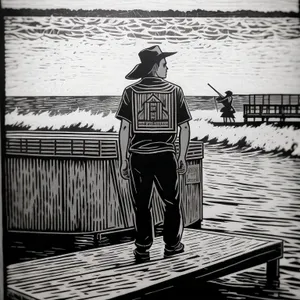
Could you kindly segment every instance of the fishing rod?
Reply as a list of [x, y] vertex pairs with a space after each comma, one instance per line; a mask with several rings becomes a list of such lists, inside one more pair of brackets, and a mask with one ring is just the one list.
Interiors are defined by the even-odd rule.
[[[221, 97], [222, 97], [224, 96], [220, 93], [213, 87], [208, 83], [209, 86]], [[216, 100], [214, 97], [214, 101], [215, 107], [218, 113], [218, 109]]]
[[208, 87], [209, 86], [221, 97], [225, 97], [213, 87], [208, 83]]

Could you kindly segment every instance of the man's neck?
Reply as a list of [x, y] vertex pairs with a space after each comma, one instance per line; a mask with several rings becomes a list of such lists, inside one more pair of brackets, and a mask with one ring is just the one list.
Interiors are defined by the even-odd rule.
[[153, 78], [154, 77], [159, 78], [157, 74], [152, 73], [147, 75], [144, 77], [149, 77]]
[[142, 78], [143, 79], [155, 79], [161, 80], [165, 79], [156, 75], [148, 75]]

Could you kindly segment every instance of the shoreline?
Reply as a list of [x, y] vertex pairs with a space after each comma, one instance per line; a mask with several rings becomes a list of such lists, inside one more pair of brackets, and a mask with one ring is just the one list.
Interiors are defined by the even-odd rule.
[[64, 9], [65, 8], [57, 9], [24, 9], [2, 8], [4, 16], [49, 16], [72, 17], [93, 17], [116, 18], [176, 18], [180, 17], [186, 18], [213, 17], [236, 18], [242, 17], [253, 18], [262, 18], [260, 17], [269, 18], [299, 18], [300, 13], [291, 11], [289, 12], [275, 11], [265, 12], [249, 10], [225, 11], [209, 11], [198, 9], [189, 11], [167, 10], [166, 11], [152, 10], [148, 11], [139, 9], [133, 10], [104, 10], [100, 9], [88, 10], [82, 9], [78, 10]]

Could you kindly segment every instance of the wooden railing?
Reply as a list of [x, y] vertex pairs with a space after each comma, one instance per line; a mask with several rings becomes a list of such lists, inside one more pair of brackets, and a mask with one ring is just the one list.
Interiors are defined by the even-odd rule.
[[70, 157], [68, 158], [77, 157], [87, 158], [110, 159], [114, 159], [118, 157], [117, 148], [117, 140], [118, 138], [116, 134], [106, 133], [101, 134], [97, 133], [94, 134], [90, 133], [81, 134], [83, 133], [55, 132], [31, 131], [11, 131], [6, 134], [6, 154], [11, 155], [37, 156], [48, 157]]
[[[115, 133], [82, 133], [31, 131], [11, 131], [6, 133], [6, 154], [11, 155], [45, 157], [60, 157], [73, 158], [75, 157], [105, 159], [118, 159], [118, 135]], [[190, 141], [189, 148], [187, 154], [187, 160], [203, 158], [204, 153], [202, 142], [194, 141]], [[179, 147], [179, 143], [177, 139], [175, 145], [177, 152]]]
[[292, 105], [288, 104], [284, 105], [276, 104], [272, 104], [268, 105], [264, 104], [252, 104], [250, 105], [244, 105], [244, 110], [243, 115], [245, 122], [248, 122], [249, 118], [253, 118], [254, 120], [259, 119], [262, 121], [271, 119], [276, 118], [281, 120], [279, 121], [285, 121], [286, 118], [300, 118], [300, 104], [296, 104]]
[[258, 104], [265, 105], [273, 105], [277, 104], [282, 105], [300, 105], [300, 95], [298, 94], [249, 94], [248, 99], [248, 104], [251, 105], [260, 105]]

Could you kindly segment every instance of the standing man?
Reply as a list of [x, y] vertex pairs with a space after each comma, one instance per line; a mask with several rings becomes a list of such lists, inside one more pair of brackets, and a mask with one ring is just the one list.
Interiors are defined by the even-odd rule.
[[222, 112], [221, 118], [222, 116], [224, 123], [227, 123], [228, 118], [229, 120], [229, 122], [235, 122], [235, 118], [234, 114], [236, 111], [232, 105], [233, 99], [232, 95], [233, 95], [231, 91], [227, 91], [225, 92], [226, 96], [217, 97], [216, 100], [218, 102], [223, 104], [223, 106], [220, 111]]
[[[180, 206], [179, 175], [186, 173], [186, 154], [188, 147], [190, 135], [190, 128], [189, 123], [191, 116], [186, 103], [182, 89], [178, 86], [165, 80], [168, 71], [166, 58], [177, 52], [162, 52], [159, 46], [153, 46], [139, 52], [141, 63], [135, 66], [133, 70], [127, 75], [125, 79], [140, 79], [139, 81], [125, 88], [116, 116], [121, 122], [119, 134], [120, 158], [121, 167], [120, 171], [123, 178], [129, 181], [135, 209], [135, 224], [136, 234], [134, 256], [138, 262], [148, 261], [150, 257], [149, 251], [153, 243], [154, 233], [151, 210], [151, 194], [153, 182], [155, 184], [161, 198], [165, 205], [163, 236], [165, 246], [163, 256], [167, 257], [184, 252], [184, 246], [181, 242], [183, 230], [183, 223]], [[180, 127], [179, 140], [180, 146], [177, 160], [174, 145], [178, 131]]]

